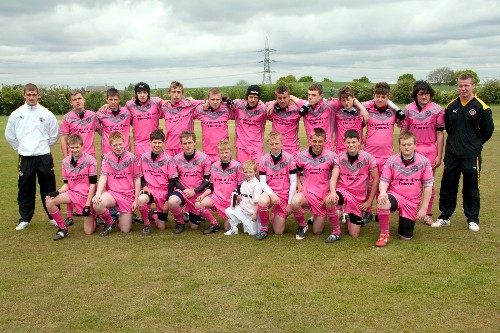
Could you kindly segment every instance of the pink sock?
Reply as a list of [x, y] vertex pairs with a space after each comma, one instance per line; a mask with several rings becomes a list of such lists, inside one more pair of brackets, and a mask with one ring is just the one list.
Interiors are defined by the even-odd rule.
[[72, 203], [66, 205], [66, 213], [67, 217], [72, 219], [73, 217], [73, 207], [74, 207]]
[[380, 233], [384, 233], [389, 234], [390, 220], [390, 210], [388, 209], [384, 209], [378, 208], [378, 215], [379, 221]]
[[112, 219], [108, 208], [107, 210], [106, 208], [105, 212], [99, 215], [105, 222], [108, 225], [110, 225], [114, 223]]
[[149, 216], [150, 205], [148, 204], [142, 205], [144, 206], [139, 207], [139, 211], [141, 215], [144, 225], [144, 226], [148, 226], [150, 225]]
[[257, 206], [258, 212], [258, 216], [260, 220], [262, 227], [263, 230], [268, 231], [269, 216], [268, 211], [268, 207], [261, 206], [259, 203]]
[[209, 209], [203, 208], [197, 212], [203, 217], [212, 224], [214, 225], [218, 225], [218, 221], [216, 220], [212, 214]]
[[304, 227], [308, 224], [305, 221], [304, 215], [304, 211], [301, 207], [298, 211], [294, 212], [293, 213], [297, 221], [298, 225], [299, 226]]
[[184, 224], [183, 216], [183, 212], [182, 207], [178, 207], [177, 209], [171, 210], [171, 212], [173, 216], [177, 223], [182, 224]]
[[50, 214], [54, 220], [55, 220], [57, 224], [60, 229], [66, 229], [66, 227], [62, 219], [62, 216], [59, 209], [56, 206], [54, 212], [50, 212]]
[[340, 225], [338, 215], [336, 208], [327, 208], [327, 216], [329, 220], [332, 227], [332, 233], [336, 235], [341, 234]]

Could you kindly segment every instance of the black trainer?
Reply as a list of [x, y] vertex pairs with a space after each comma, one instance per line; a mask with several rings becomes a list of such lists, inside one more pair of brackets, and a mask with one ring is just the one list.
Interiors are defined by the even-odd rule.
[[305, 228], [307, 228], [308, 227], [300, 226], [299, 226], [296, 233], [296, 240], [303, 240], [305, 238], [305, 234], [306, 232]]
[[64, 223], [66, 227], [68, 227], [74, 224], [74, 220], [73, 219], [68, 217], [68, 218], [65, 219]]
[[185, 229], [185, 224], [177, 223], [175, 229], [173, 231], [174, 234], [178, 234], [182, 233]]
[[114, 224], [107, 224], [102, 231], [101, 230], [100, 236], [104, 237], [109, 235], [114, 228]]
[[365, 225], [372, 221], [373, 217], [373, 214], [368, 212], [365, 212], [365, 213], [362, 218], [361, 221], [362, 224]]
[[149, 225], [145, 226], [144, 226], [142, 233], [142, 236], [149, 236], [151, 233], [151, 226]]
[[59, 229], [55, 235], [53, 239], [56, 240], [54, 241], [60, 240], [68, 236], [68, 234], [69, 234], [67, 229]]
[[209, 234], [220, 231], [220, 226], [217, 224], [218, 225], [212, 224], [207, 228], [205, 229], [203, 233], [206, 235], [207, 234]]

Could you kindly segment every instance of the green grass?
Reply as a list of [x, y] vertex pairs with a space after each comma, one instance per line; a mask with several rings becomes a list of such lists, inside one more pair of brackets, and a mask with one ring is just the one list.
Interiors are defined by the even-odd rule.
[[[500, 160], [500, 138], [497, 130], [483, 153], [481, 231], [477, 233], [468, 232], [460, 203], [449, 228], [433, 229], [418, 223], [413, 241], [405, 242], [393, 238], [386, 248], [378, 249], [373, 246], [379, 232], [377, 223], [367, 225], [358, 239], [350, 239], [343, 228], [344, 238], [336, 244], [324, 244], [329, 228], [320, 237], [309, 234], [303, 242], [294, 240], [295, 222], [290, 217], [284, 236], [273, 235], [261, 242], [242, 234], [230, 238], [219, 234], [205, 236], [199, 231], [188, 230], [180, 235], [172, 235], [172, 220], [166, 232], [155, 232], [147, 239], [140, 235], [141, 226], [136, 224], [128, 236], [115, 232], [105, 239], [96, 235], [84, 236], [80, 217], [71, 229], [69, 238], [59, 242], [51, 241], [56, 229], [49, 225], [38, 201], [32, 225], [21, 233], [14, 230], [18, 218], [16, 198], [16, 156], [3, 137], [0, 142], [0, 175], [4, 191], [0, 193], [3, 221], [0, 225], [0, 270], [0, 332], [352, 332], [499, 332], [499, 233], [498, 167]], [[396, 236], [397, 218], [392, 216], [391, 234]], [[495, 120], [498, 129], [500, 107], [494, 106]], [[56, 162], [60, 160], [60, 149], [57, 145], [53, 150]], [[436, 187], [439, 191], [441, 168], [436, 174]], [[0, 117], [0, 128], [4, 129], [7, 117]], [[60, 186], [60, 163], [55, 164]], [[305, 141], [301, 128], [303, 146]]]

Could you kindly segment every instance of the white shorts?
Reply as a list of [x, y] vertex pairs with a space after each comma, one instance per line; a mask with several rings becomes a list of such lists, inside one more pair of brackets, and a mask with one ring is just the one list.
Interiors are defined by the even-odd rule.
[[238, 224], [242, 223], [243, 225], [244, 231], [250, 235], [254, 235], [262, 228], [258, 217], [256, 222], [252, 221], [251, 216], [244, 213], [239, 205], [234, 208], [230, 207], [226, 209], [225, 213], [229, 218], [229, 223], [236, 228]]

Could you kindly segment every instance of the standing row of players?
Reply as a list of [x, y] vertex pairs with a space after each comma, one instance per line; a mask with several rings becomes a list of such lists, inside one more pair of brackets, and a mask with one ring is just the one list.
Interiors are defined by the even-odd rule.
[[[433, 90], [426, 82], [416, 82], [413, 95], [415, 101], [401, 113], [389, 100], [389, 86], [383, 82], [376, 85], [373, 100], [365, 103], [359, 103], [347, 86], [339, 90], [340, 100], [324, 101], [321, 86], [316, 84], [309, 88], [307, 102], [290, 95], [286, 87], [277, 87], [275, 102], [265, 104], [260, 101], [260, 90], [258, 86], [249, 86], [246, 100], [224, 101], [219, 89], [210, 90], [207, 102], [182, 99], [182, 85], [175, 81], [169, 89], [170, 101], [163, 101], [149, 96], [149, 87], [143, 83], [137, 84], [135, 101], [129, 101], [125, 108], [120, 108], [118, 90], [109, 90], [107, 96], [108, 107], [96, 115], [84, 108], [83, 96], [78, 92], [71, 95], [71, 104], [75, 108], [64, 117], [61, 129], [64, 155], [68, 152], [68, 136], [72, 131], [84, 135], [83, 148], [93, 149], [93, 134], [95, 129], [103, 135], [103, 154], [110, 150], [109, 134], [116, 130], [124, 135], [123, 145], [127, 148], [131, 123], [134, 135], [136, 158], [140, 159], [150, 143], [146, 139], [148, 131], [158, 127], [158, 120], [165, 117], [167, 152], [170, 156], [183, 151], [176, 132], [193, 128], [193, 119], [198, 118], [202, 123], [203, 150], [212, 162], [219, 160], [216, 142], [228, 139], [227, 120], [236, 119], [235, 142], [237, 160], [242, 161], [249, 159], [262, 163], [264, 127], [266, 119], [271, 119], [274, 129], [283, 135], [283, 151], [291, 154], [293, 161], [298, 163], [299, 142], [298, 137], [298, 120], [303, 116], [311, 150], [314, 128], [321, 128], [325, 131], [324, 141], [325, 149], [330, 152], [335, 146], [337, 154], [345, 151], [344, 138], [348, 129], [354, 129], [356, 133], [362, 133], [363, 122], [367, 125], [365, 149], [374, 156], [379, 174], [388, 157], [392, 155], [392, 140], [396, 121], [405, 130], [413, 130], [419, 137], [419, 151], [426, 153], [430, 160], [431, 169], [440, 165], [442, 155], [444, 119], [442, 108], [431, 102]], [[256, 237], [263, 238], [267, 236], [267, 219], [263, 213], [268, 205], [278, 203], [277, 195], [266, 187], [265, 172], [261, 170], [261, 184], [264, 175], [263, 189], [269, 198], [261, 202], [257, 208], [263, 228]], [[281, 205], [283, 209], [274, 214], [274, 231], [280, 233], [280, 221], [284, 222], [284, 218], [291, 210], [293, 196], [289, 190], [287, 205]], [[321, 214], [314, 214], [315, 232], [322, 229]], [[361, 210], [366, 211], [364, 219], [359, 218], [364, 224], [370, 217], [371, 200], [369, 205], [363, 205]], [[298, 239], [305, 233], [299, 212], [293, 211], [299, 222]], [[431, 203], [423, 219], [432, 225], [430, 214], [432, 207]], [[295, 191], [296, 177], [292, 172], [290, 188]], [[356, 216], [350, 217], [354, 225], [359, 222]], [[332, 203], [334, 198], [330, 197], [322, 203]], [[178, 206], [184, 204], [185, 198], [179, 198]], [[298, 191], [302, 193], [302, 184], [298, 182]], [[369, 188], [377, 188], [375, 180]], [[196, 190], [202, 191], [208, 182]], [[171, 212], [176, 216], [175, 207]], [[357, 140], [362, 143], [362, 135]], [[176, 184], [171, 184], [172, 190]]]

